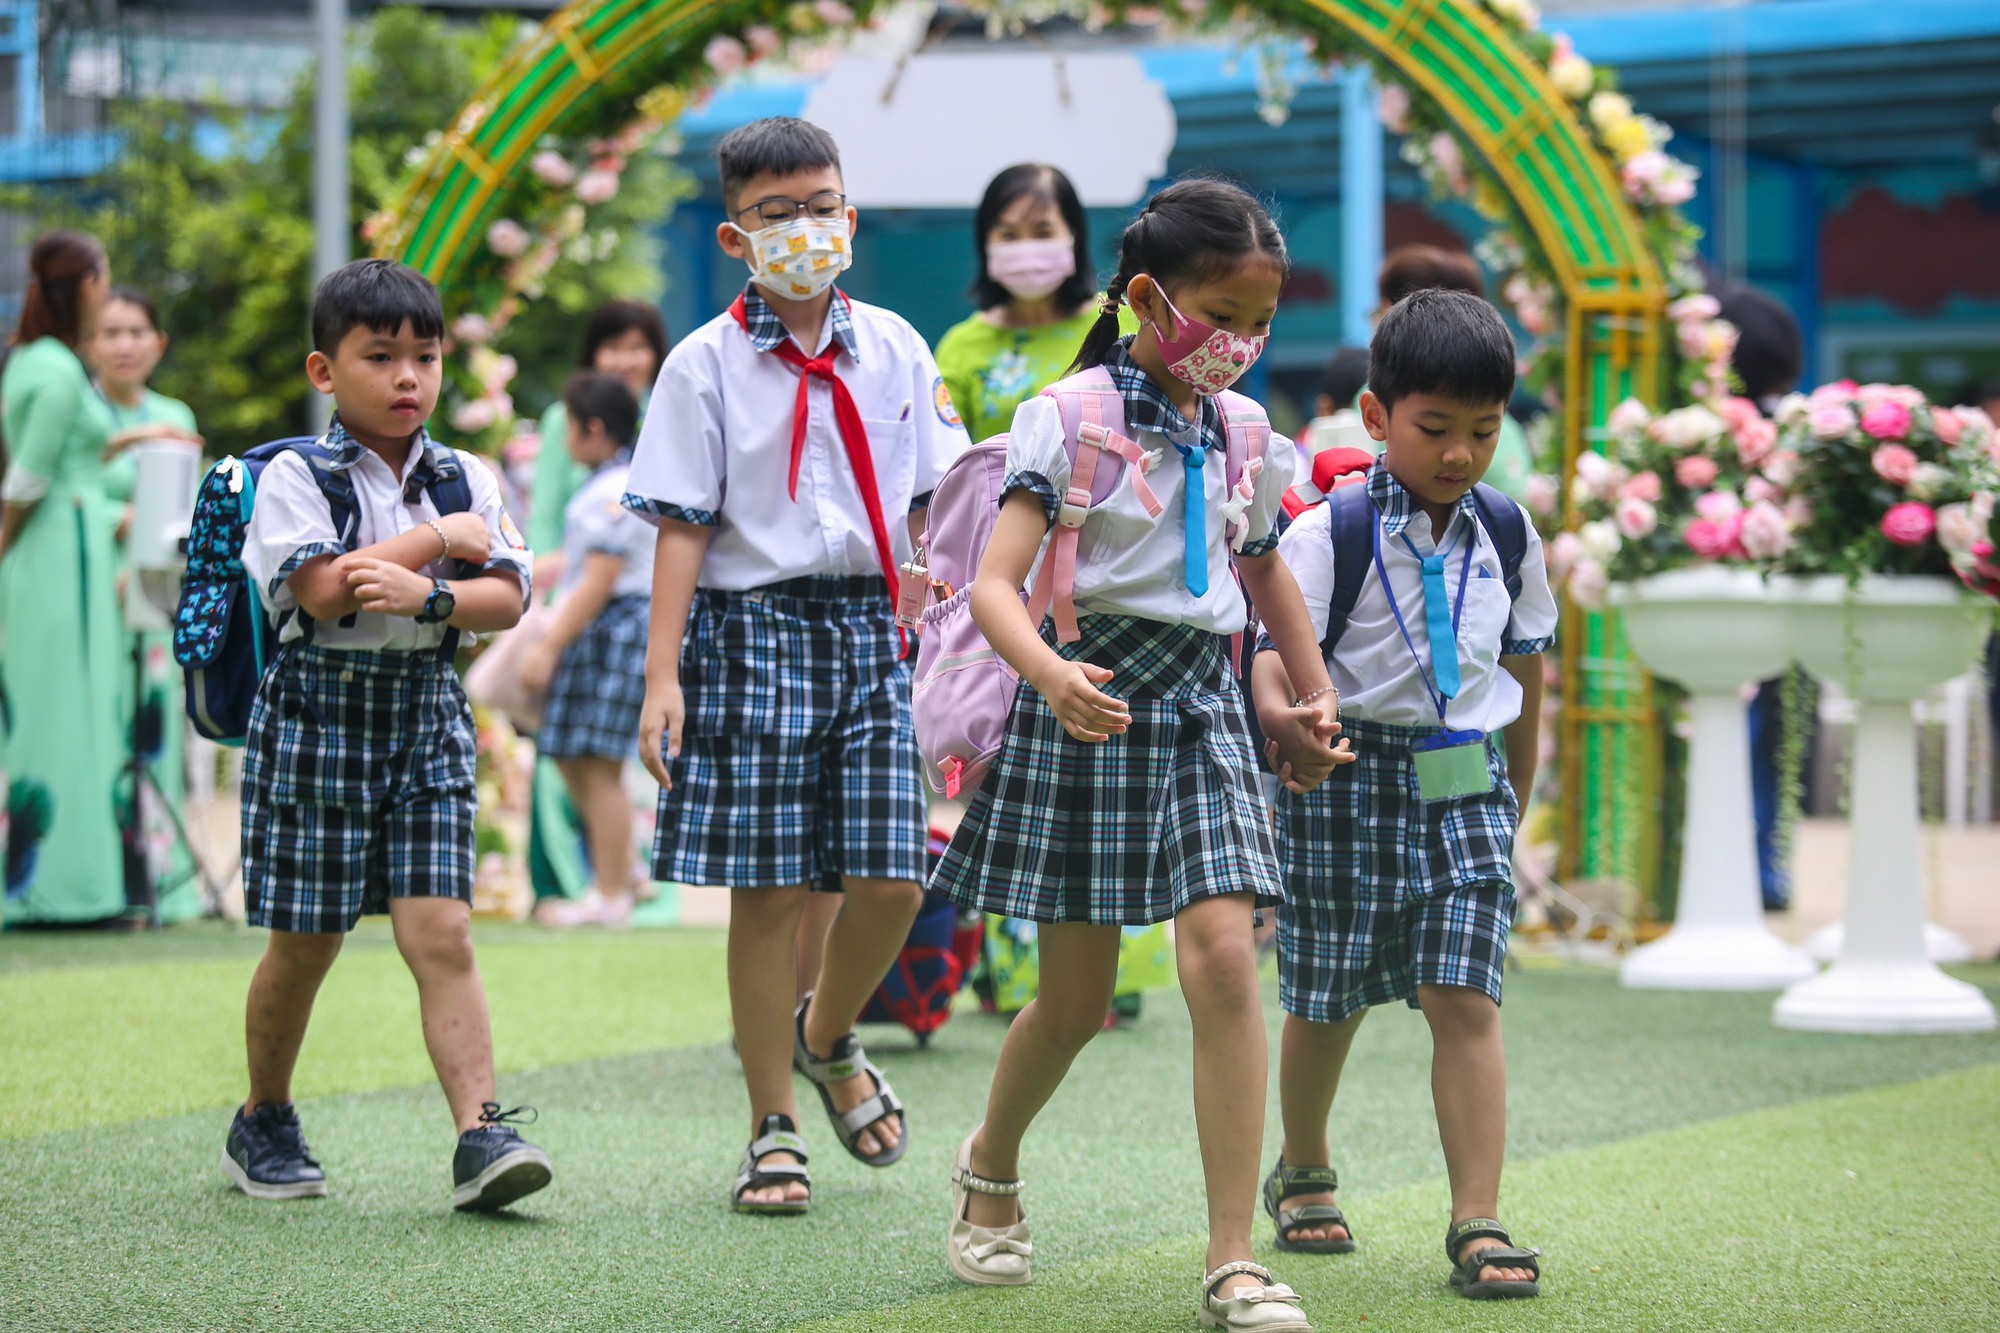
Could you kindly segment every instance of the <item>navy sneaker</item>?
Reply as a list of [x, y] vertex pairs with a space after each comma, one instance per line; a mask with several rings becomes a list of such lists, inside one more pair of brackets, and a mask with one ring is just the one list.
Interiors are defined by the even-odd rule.
[[484, 1103], [479, 1125], [460, 1136], [453, 1164], [454, 1186], [452, 1201], [455, 1210], [495, 1211], [548, 1185], [552, 1176], [550, 1161], [543, 1151], [522, 1139], [513, 1124], [532, 1124], [537, 1113], [525, 1107], [503, 1112], [497, 1102]]
[[324, 1172], [308, 1150], [294, 1105], [261, 1102], [247, 1115], [239, 1108], [230, 1129], [220, 1165], [236, 1188], [252, 1198], [275, 1200], [326, 1196], [327, 1188]]

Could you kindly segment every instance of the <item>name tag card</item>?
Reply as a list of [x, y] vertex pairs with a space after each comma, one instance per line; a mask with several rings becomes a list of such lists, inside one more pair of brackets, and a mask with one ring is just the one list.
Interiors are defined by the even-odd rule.
[[1486, 793], [1492, 791], [1492, 778], [1487, 759], [1486, 734], [1477, 730], [1447, 731], [1413, 742], [1411, 748], [1421, 799], [1426, 803]]

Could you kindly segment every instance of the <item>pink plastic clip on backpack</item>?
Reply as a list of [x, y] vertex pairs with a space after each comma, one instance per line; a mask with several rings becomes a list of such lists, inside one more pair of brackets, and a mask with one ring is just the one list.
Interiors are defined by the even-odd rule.
[[[933, 492], [926, 530], [902, 581], [898, 623], [922, 630], [915, 671], [914, 724], [929, 783], [937, 793], [955, 799], [975, 792], [1000, 751], [1020, 678], [987, 641], [970, 613], [969, 594], [1000, 509], [1009, 437], [1004, 433], [971, 446], [952, 464]], [[1146, 511], [1157, 519], [1163, 507], [1144, 477], [1163, 460], [1161, 451], [1144, 451], [1129, 437], [1121, 395], [1105, 369], [1095, 366], [1042, 391], [1058, 402], [1072, 474], [1031, 592], [1022, 595], [1034, 624], [1053, 614], [1060, 642], [1075, 642], [1080, 636], [1073, 599], [1080, 529], [1090, 509], [1103, 503], [1126, 478]], [[1226, 429], [1229, 499], [1225, 506], [1233, 546], [1240, 547], [1248, 526], [1244, 514], [1268, 444], [1269, 421], [1255, 401], [1231, 392], [1218, 395]]]

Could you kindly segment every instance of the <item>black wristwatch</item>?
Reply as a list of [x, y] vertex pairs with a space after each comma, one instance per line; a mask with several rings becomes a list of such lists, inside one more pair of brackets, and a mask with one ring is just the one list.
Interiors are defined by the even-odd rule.
[[433, 588], [426, 600], [423, 608], [414, 618], [418, 624], [438, 624], [446, 622], [455, 612], [455, 596], [444, 579], [435, 579]]

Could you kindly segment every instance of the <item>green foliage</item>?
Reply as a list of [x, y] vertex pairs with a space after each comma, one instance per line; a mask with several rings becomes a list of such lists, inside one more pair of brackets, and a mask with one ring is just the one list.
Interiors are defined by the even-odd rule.
[[[210, 156], [197, 146], [194, 121], [180, 105], [150, 102], [123, 105], [112, 122], [125, 147], [114, 164], [79, 193], [12, 191], [0, 199], [44, 227], [81, 226], [104, 240], [117, 278], [156, 294], [173, 344], [155, 387], [189, 402], [213, 450], [234, 451], [306, 427], [315, 407], [305, 378], [314, 241], [312, 229], [312, 84], [308, 78], [276, 117], [221, 116], [231, 140], [226, 152]], [[528, 30], [511, 16], [458, 25], [417, 9], [380, 10], [356, 27], [350, 69], [352, 253], [369, 253], [361, 222], [399, 203], [406, 175], [440, 125], [447, 125]], [[495, 348], [516, 356], [526, 372], [512, 390], [528, 409], [550, 402], [573, 364], [581, 315], [611, 296], [654, 298], [660, 290], [657, 255], [648, 235], [691, 190], [687, 177], [656, 151], [633, 158], [615, 198], [588, 211], [589, 252], [573, 246], [545, 277], [543, 299], [524, 301]], [[445, 293], [448, 312], [465, 310], [459, 293]], [[443, 402], [433, 427], [447, 435]]]

